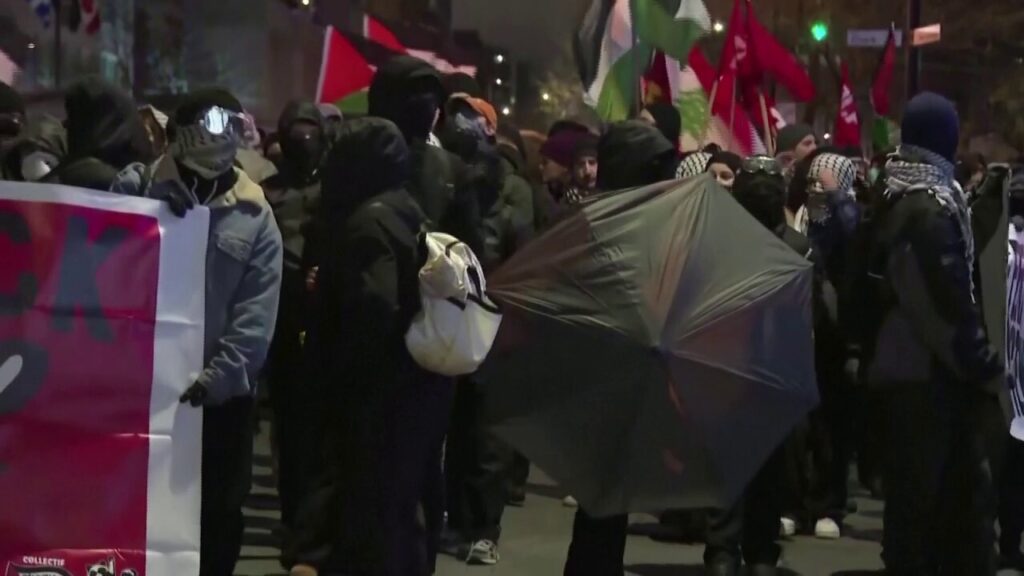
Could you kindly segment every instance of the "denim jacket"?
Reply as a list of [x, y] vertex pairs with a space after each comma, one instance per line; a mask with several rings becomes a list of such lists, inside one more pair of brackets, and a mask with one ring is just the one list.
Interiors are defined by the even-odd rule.
[[[196, 380], [208, 388], [207, 404], [220, 405], [233, 398], [255, 395], [258, 377], [266, 359], [276, 322], [282, 273], [283, 251], [282, 237], [262, 188], [236, 167], [237, 182], [231, 190], [212, 199], [207, 205], [210, 212], [210, 226], [206, 262], [204, 369]], [[176, 187], [180, 194], [184, 189], [174, 161], [167, 157], [158, 160], [152, 171], [152, 178], [145, 186], [144, 196], [159, 199], [165, 198], [170, 187]]]
[[206, 260], [206, 298], [204, 359], [205, 367], [197, 380], [208, 388], [208, 403], [220, 404], [234, 397], [252, 395], [256, 392], [257, 379], [265, 361], [274, 331], [281, 285], [283, 253], [282, 237], [262, 189], [243, 172], [236, 169], [238, 180], [233, 189], [213, 199], [208, 205], [210, 212], [210, 230]]

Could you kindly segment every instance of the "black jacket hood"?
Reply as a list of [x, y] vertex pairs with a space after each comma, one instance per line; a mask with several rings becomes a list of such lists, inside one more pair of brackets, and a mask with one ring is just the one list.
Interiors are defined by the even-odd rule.
[[338, 139], [329, 153], [323, 177], [323, 206], [327, 215], [332, 219], [349, 216], [360, 204], [386, 191], [404, 187], [410, 176], [410, 151], [400, 131], [393, 122], [380, 118], [368, 117], [349, 121], [342, 125]]
[[291, 101], [283, 110], [278, 123], [278, 133], [282, 136], [286, 135], [292, 125], [298, 122], [307, 122], [315, 125], [322, 130], [325, 128], [325, 120], [322, 114], [316, 105], [311, 102], [297, 101]]
[[133, 162], [148, 162], [152, 160], [152, 150], [141, 118], [131, 97], [121, 89], [99, 78], [88, 78], [77, 83], [68, 90], [65, 100], [68, 159], [94, 158], [119, 170]]
[[443, 100], [443, 89], [438, 72], [424, 61], [408, 56], [396, 56], [379, 67], [370, 86], [368, 96], [368, 111], [369, 115], [388, 119], [395, 123], [410, 143], [425, 140], [431, 130], [435, 114]]
[[606, 191], [642, 186], [672, 178], [674, 174], [676, 149], [661, 133], [657, 128], [641, 121], [631, 120], [613, 124], [601, 138], [598, 147], [598, 160], [599, 166], [597, 185], [599, 189]]

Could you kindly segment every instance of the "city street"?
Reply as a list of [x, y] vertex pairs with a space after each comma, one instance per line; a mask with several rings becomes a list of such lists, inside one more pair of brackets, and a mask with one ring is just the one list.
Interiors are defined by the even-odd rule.
[[[500, 564], [495, 567], [471, 567], [447, 557], [440, 559], [438, 576], [555, 576], [560, 574], [571, 534], [574, 511], [561, 505], [564, 494], [535, 470], [525, 508], [508, 508], [505, 515]], [[785, 544], [783, 574], [809, 576], [855, 576], [880, 574], [881, 564], [879, 557], [882, 525], [882, 503], [864, 497], [864, 493], [858, 493], [859, 512], [848, 518], [845, 536], [839, 541], [823, 541], [801, 536]], [[265, 425], [256, 444], [257, 458], [254, 470], [254, 488], [247, 511], [246, 545], [236, 572], [239, 576], [279, 575], [284, 573], [277, 561], [279, 553], [272, 532], [279, 516], [271, 472], [268, 442]], [[661, 542], [664, 533], [652, 516], [635, 515], [627, 551], [627, 573], [636, 576], [700, 576], [703, 547]], [[1012, 576], [1015, 572], [1001, 572], [1001, 576]]]

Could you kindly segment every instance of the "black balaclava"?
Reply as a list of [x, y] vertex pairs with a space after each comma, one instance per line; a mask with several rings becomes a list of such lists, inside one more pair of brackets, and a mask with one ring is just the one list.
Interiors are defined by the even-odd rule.
[[426, 142], [432, 130], [443, 96], [443, 88], [437, 71], [424, 61], [408, 56], [396, 56], [380, 66], [375, 74], [368, 93], [368, 109], [369, 115], [388, 119], [398, 126], [410, 146]]
[[240, 114], [244, 111], [239, 101], [225, 89], [211, 88], [197, 91], [187, 95], [175, 113], [175, 138], [170, 147], [170, 151], [178, 166], [185, 184], [190, 187], [201, 201], [206, 201], [213, 196], [222, 194], [234, 186], [237, 177], [233, 168], [242, 135], [229, 132], [218, 135], [212, 134], [199, 124], [199, 120], [206, 111], [215, 106]]
[[[282, 169], [293, 183], [301, 186], [316, 180], [327, 146], [325, 120], [317, 106], [312, 103], [293, 101], [286, 106], [279, 120], [278, 129], [279, 141], [282, 153]], [[295, 139], [292, 134], [292, 128], [299, 123], [304, 123], [316, 128], [308, 137]]]
[[739, 203], [760, 223], [773, 232], [786, 223], [785, 208], [786, 185], [782, 176], [759, 173], [753, 174], [741, 171], [737, 174], [732, 193], [735, 200]]
[[656, 102], [644, 108], [654, 119], [656, 127], [669, 142], [678, 147], [680, 140], [682, 128], [682, 122], [681, 115], [678, 109], [670, 103], [664, 102]]
[[674, 178], [676, 150], [657, 128], [645, 122], [633, 120], [612, 124], [598, 142], [598, 168], [597, 189], [607, 191], [643, 186]]
[[323, 182], [323, 207], [329, 220], [336, 223], [342, 222], [351, 215], [357, 207], [369, 199], [384, 192], [400, 188], [407, 183], [411, 173], [411, 154], [402, 134], [393, 123], [385, 119], [374, 117], [367, 117], [347, 121], [341, 127], [337, 140], [328, 153], [324, 167]]

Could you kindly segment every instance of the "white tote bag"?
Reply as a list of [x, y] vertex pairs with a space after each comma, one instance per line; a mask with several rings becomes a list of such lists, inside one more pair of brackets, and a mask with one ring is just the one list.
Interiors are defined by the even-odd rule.
[[494, 342], [502, 317], [499, 309], [486, 293], [486, 285], [481, 265], [472, 250], [464, 243], [449, 235], [435, 232], [425, 234], [426, 261], [419, 273], [420, 293], [422, 309], [413, 320], [406, 334], [405, 341], [410, 354], [421, 367], [435, 373], [448, 376], [468, 375], [476, 371], [486, 358]]

